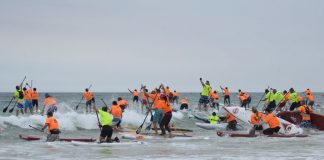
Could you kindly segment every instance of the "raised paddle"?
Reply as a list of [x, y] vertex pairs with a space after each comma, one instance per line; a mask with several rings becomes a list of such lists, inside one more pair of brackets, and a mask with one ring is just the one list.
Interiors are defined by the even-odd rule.
[[[4, 114], [5, 113], [12, 102], [15, 97], [13, 96], [9, 103], [3, 110]], [[20, 88], [21, 87], [26, 78], [26, 75], [23, 80], [20, 84]]]
[[[81, 98], [81, 99], [77, 105], [76, 105], [75, 109], [76, 111], [84, 98], [83, 94]], [[92, 83], [88, 88], [90, 90], [91, 86], [92, 88]]]
[[[158, 94], [156, 93], [155, 97], [154, 98], [152, 103], [151, 104], [150, 106], [149, 104], [149, 108], [147, 112], [143, 122], [138, 128], [136, 131], [137, 135], [138, 134], [140, 133], [143, 126], [147, 118], [149, 113], [150, 113], [150, 109], [154, 103], [156, 98]], [[161, 88], [160, 86], [159, 89]]]

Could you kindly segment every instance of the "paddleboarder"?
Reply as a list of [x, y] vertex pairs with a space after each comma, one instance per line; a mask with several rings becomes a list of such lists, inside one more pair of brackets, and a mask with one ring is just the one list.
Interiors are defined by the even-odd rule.
[[94, 103], [94, 97], [92, 92], [90, 92], [88, 88], [86, 88], [84, 93], [83, 94], [84, 99], [85, 97], [86, 103], [86, 113], [91, 112], [91, 106], [93, 101]]
[[45, 124], [42, 129], [43, 132], [47, 127], [48, 129], [47, 142], [52, 142], [58, 140], [59, 140], [59, 135], [60, 133], [58, 121], [53, 117], [53, 112], [47, 112], [47, 118], [45, 122]]
[[16, 99], [17, 104], [16, 115], [17, 116], [19, 116], [19, 109], [22, 115], [23, 113], [24, 115], [24, 103], [23, 105], [24, 100], [24, 96], [23, 92], [21, 88], [22, 87], [17, 85], [16, 87], [16, 91], [14, 93], [14, 97], [12, 98]]
[[300, 125], [302, 127], [306, 128], [310, 128], [312, 126], [311, 122], [311, 118], [310, 113], [312, 113], [312, 108], [311, 106], [307, 106], [305, 101], [301, 101], [300, 104], [301, 102], [301, 106], [297, 108], [297, 111], [296, 112], [300, 114], [302, 117], [302, 121]]
[[40, 114], [44, 115], [45, 108], [48, 110], [46, 111], [47, 113], [51, 112], [53, 113], [57, 111], [57, 102], [50, 94], [46, 93], [45, 93], [44, 108], [43, 106], [42, 113]]
[[263, 132], [263, 134], [267, 135], [271, 135], [276, 134], [279, 132], [280, 128], [280, 121], [276, 116], [271, 113], [272, 112], [271, 108], [267, 108], [265, 111], [266, 116], [265, 117], [263, 121], [264, 122], [268, 124], [269, 126], [269, 128], [265, 129]]
[[199, 110], [201, 110], [201, 106], [203, 105], [205, 110], [207, 110], [207, 105], [209, 102], [209, 96], [210, 88], [211, 90], [210, 84], [208, 80], [204, 83], [202, 80], [202, 78], [200, 78], [200, 81], [203, 88], [201, 92], [201, 96], [199, 100], [199, 104], [198, 106]]

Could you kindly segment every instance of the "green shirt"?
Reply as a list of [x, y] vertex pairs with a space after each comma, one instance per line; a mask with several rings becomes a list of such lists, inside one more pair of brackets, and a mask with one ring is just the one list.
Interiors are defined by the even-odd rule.
[[274, 101], [274, 94], [272, 92], [268, 92], [265, 96], [267, 102], [271, 102]]
[[16, 98], [18, 103], [19, 103], [23, 102], [23, 98], [19, 98], [19, 92], [23, 92], [21, 90], [17, 91], [17, 89], [14, 93], [14, 97]]
[[201, 93], [202, 96], [209, 96], [209, 92], [211, 87], [210, 86], [205, 84]]
[[107, 126], [112, 126], [112, 117], [108, 112], [102, 111], [101, 109], [99, 110], [98, 111], [100, 118], [100, 122], [102, 126], [109, 125]]
[[281, 102], [284, 98], [283, 94], [281, 92], [277, 91], [274, 95], [274, 100], [275, 100], [277, 104]]
[[211, 125], [212, 124], [217, 124], [220, 118], [217, 116], [209, 116], [208, 119]]
[[298, 101], [297, 98], [297, 94], [298, 93], [294, 92], [290, 94], [288, 98], [289, 100], [293, 102], [297, 102]]

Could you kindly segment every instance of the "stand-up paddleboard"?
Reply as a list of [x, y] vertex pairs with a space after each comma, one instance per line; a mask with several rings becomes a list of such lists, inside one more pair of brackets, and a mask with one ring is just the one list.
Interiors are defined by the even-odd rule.
[[122, 146], [126, 145], [124, 146], [137, 145], [143, 145], [148, 143], [146, 142], [137, 141], [127, 142], [121, 142], [105, 143], [90, 143], [82, 142], [72, 141], [71, 144], [75, 146], [90, 146], [105, 147], [118, 146]]
[[[121, 138], [126, 139], [135, 140], [152, 139], [159, 139], [163, 138], [164, 140], [164, 136], [156, 135], [154, 133], [142, 134], [136, 134], [136, 132], [129, 132], [125, 133], [119, 133], [121, 136]], [[182, 138], [189, 138], [194, 136], [190, 135], [189, 135], [185, 133], [173, 133], [172, 131], [172, 136], [171, 138], [181, 139]], [[168, 136], [168, 133], [167, 134]]]
[[276, 115], [276, 116], [285, 120], [293, 124], [298, 125], [300, 124], [302, 120], [302, 116], [299, 113], [288, 111], [284, 112], [281, 112]]
[[323, 132], [324, 128], [324, 115], [322, 115], [315, 113], [311, 113], [310, 116], [311, 116], [311, 120], [312, 126], [313, 126], [319, 130], [322, 130]]
[[285, 135], [281, 134], [265, 135], [255, 134], [253, 135], [246, 133], [229, 132], [228, 132], [217, 132], [217, 135], [221, 137], [225, 136], [232, 137], [246, 137], [251, 138], [263, 136], [264, 137], [271, 137], [286, 138], [290, 138], [294, 137], [301, 138], [308, 137], [308, 135], [302, 134], [297, 134]]
[[[89, 138], [60, 138], [59, 141], [69, 142], [73, 141], [86, 142], [95, 142], [96, 140], [97, 139]], [[37, 141], [42, 140], [42, 138], [38, 136], [29, 135], [19, 134], [19, 138], [27, 141]]]
[[228, 123], [209, 124], [211, 123], [202, 123], [196, 122], [195, 125], [200, 128], [208, 130], [226, 130], [227, 124]]
[[[224, 107], [224, 109], [233, 115], [238, 119], [242, 121], [247, 124], [251, 124], [249, 123], [250, 119], [250, 115], [252, 114], [252, 111], [251, 110], [247, 110], [244, 108], [236, 106], [232, 106], [230, 107]], [[279, 133], [281, 134], [290, 135], [297, 134], [301, 134], [303, 133], [303, 129], [287, 121], [280, 118], [279, 117], [280, 123], [280, 128]], [[264, 124], [263, 127], [265, 129], [269, 127], [268, 125]]]

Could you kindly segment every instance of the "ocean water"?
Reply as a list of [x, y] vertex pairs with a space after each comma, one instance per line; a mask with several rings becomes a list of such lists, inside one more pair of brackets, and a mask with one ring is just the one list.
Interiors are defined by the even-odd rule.
[[[17, 118], [14, 114], [2, 113], [2, 108], [8, 104], [12, 93], [0, 93], [0, 106], [1, 110], [0, 117], [0, 159], [104, 159], [189, 159], [324, 159], [324, 132], [318, 131], [311, 131], [309, 137], [303, 138], [270, 138], [266, 137], [246, 138], [217, 137], [216, 131], [209, 131], [201, 129], [195, 126], [196, 120], [186, 113], [178, 112], [174, 112], [172, 121], [177, 127], [181, 128], [192, 129], [194, 137], [190, 138], [160, 138], [144, 140], [147, 143], [140, 145], [124, 145], [104, 147], [100, 146], [76, 146], [66, 142], [60, 142], [48, 143], [41, 141], [28, 142], [18, 138], [18, 134], [36, 135], [45, 137], [47, 133], [43, 133], [30, 128], [29, 125], [41, 127], [45, 120], [45, 116], [35, 115], [24, 115]], [[84, 101], [80, 106], [77, 112], [73, 109], [80, 100], [82, 93], [51, 93], [59, 101], [59, 111], [55, 115], [62, 131], [61, 137], [88, 138], [98, 138], [100, 133], [97, 123], [96, 115], [93, 113], [88, 114], [84, 113]], [[135, 104], [131, 102], [132, 96], [128, 93], [94, 93], [98, 107], [103, 105], [100, 99], [104, 99], [108, 105], [119, 97], [124, 98], [130, 102], [130, 106], [124, 113], [122, 125], [136, 128], [143, 122], [145, 115], [141, 113], [139, 104]], [[190, 103], [190, 107], [193, 111], [197, 106], [199, 98], [199, 93], [180, 93], [180, 97], [187, 97]], [[315, 100], [318, 105], [315, 110], [318, 113], [324, 113], [324, 97], [319, 93], [315, 93]], [[252, 106], [255, 106], [263, 94], [261, 93], [252, 93]], [[232, 93], [231, 98], [232, 103], [238, 105], [239, 103], [236, 95]], [[128, 142], [132, 140], [121, 139], [122, 142]], [[41, 105], [44, 96], [42, 93], [40, 103]], [[258, 107], [262, 108], [263, 102]], [[178, 108], [178, 104], [173, 107]], [[120, 136], [117, 132], [115, 136]]]

